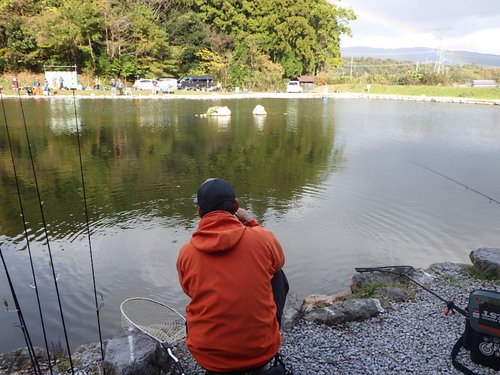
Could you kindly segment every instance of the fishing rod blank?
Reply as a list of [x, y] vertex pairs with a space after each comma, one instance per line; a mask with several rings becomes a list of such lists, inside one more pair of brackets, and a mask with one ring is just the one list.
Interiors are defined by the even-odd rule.
[[415, 269], [411, 266], [384, 266], [382, 267], [361, 267], [355, 268], [356, 271], [361, 273], [366, 272], [377, 272], [388, 273], [398, 275], [406, 278], [447, 304], [447, 309], [445, 313], [446, 315], [450, 311], [456, 310], [465, 317], [469, 317], [466, 311], [456, 306], [453, 301], [445, 299], [412, 278], [409, 276], [414, 273]]
[[53, 372], [47, 338], [46, 330], [41, 305], [39, 292], [37, 288], [37, 283], [31, 248], [25, 216], [24, 206], [22, 202], [20, 186], [14, 155], [8, 122], [7, 119], [3, 97], [2, 95], [1, 101], [8, 143], [9, 145], [11, 160], [17, 191], [22, 221], [23, 223], [23, 229], [27, 247], [31, 269], [33, 281], [30, 285], [35, 291], [43, 336], [46, 350], [47, 351], [50, 374], [53, 374]]
[[68, 355], [69, 364], [71, 369], [71, 373], [75, 374], [71, 353], [66, 325], [62, 305], [58, 284], [55, 268], [54, 266], [52, 252], [47, 227], [43, 206], [43, 199], [42, 201], [37, 177], [34, 160], [26, 119], [21, 97], [19, 96], [19, 100], [23, 122], [30, 160], [39, 206], [40, 211], [49, 258], [52, 271], [52, 275], [59, 308], [60, 316], [66, 344], [66, 348]]
[[97, 324], [101, 355], [102, 360], [104, 360], [104, 352], [100, 320], [100, 308], [103, 306], [98, 303], [96, 282], [95, 273], [93, 254], [92, 247], [91, 234], [89, 222], [89, 217], [87, 201], [85, 180], [84, 176], [83, 161], [81, 148], [80, 133], [80, 128], [78, 124], [78, 115], [76, 107], [75, 91], [73, 89], [73, 103], [75, 116], [76, 128], [76, 135], [78, 147], [80, 168], [84, 207], [86, 223], [86, 228], [88, 241], [90, 261], [92, 278], [93, 282], [93, 287]]
[[[3, 254], [1, 247], [0, 248], [0, 257], [2, 261], [7, 278], [10, 289], [15, 305], [18, 316], [19, 322], [19, 326], [23, 333], [32, 365], [34, 370], [36, 374], [42, 374], [34, 349], [21, 309], [10, 275]], [[5, 299], [4, 304], [8, 312], [8, 303]]]
[[460, 182], [441, 173], [423, 165], [416, 162], [412, 162], [415, 164], [438, 175], [443, 177], [461, 186], [465, 187], [465, 188], [474, 192], [486, 198], [491, 202], [496, 202], [494, 203], [500, 204], [500, 201], [497, 200], [482, 193], [477, 190], [466, 185]]

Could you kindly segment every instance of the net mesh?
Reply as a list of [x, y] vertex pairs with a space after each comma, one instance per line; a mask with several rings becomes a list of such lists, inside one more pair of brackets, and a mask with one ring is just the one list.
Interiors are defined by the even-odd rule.
[[173, 309], [168, 306], [156, 301], [140, 298], [134, 298], [124, 301], [121, 306], [122, 316], [122, 326], [128, 326], [133, 325], [154, 338], [162, 342], [172, 343], [185, 337], [185, 318]]

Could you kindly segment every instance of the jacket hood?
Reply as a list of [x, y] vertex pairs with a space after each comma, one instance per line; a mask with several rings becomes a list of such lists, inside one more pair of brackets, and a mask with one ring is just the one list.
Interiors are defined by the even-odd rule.
[[227, 251], [236, 245], [247, 228], [231, 213], [224, 211], [213, 211], [203, 216], [200, 221], [197, 229], [193, 234], [190, 241], [195, 248], [203, 252], [210, 253]]

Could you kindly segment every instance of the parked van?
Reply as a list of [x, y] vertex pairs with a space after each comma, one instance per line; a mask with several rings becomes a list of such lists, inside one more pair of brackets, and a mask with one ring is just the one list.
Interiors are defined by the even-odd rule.
[[178, 89], [197, 90], [207, 90], [213, 86], [213, 76], [185, 76], [181, 78], [178, 84]]
[[136, 90], [153, 90], [154, 86], [154, 81], [156, 80], [150, 79], [139, 79], [134, 82], [133, 87]]
[[303, 89], [301, 86], [299, 81], [289, 81], [287, 85], [287, 89], [286, 92], [289, 93], [300, 93], [304, 90]]

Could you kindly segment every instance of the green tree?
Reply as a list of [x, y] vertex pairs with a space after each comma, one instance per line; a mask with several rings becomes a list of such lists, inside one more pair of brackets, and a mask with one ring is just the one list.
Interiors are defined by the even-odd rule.
[[[346, 23], [355, 18], [354, 13], [350, 10], [343, 9], [325, 0], [256, 0], [252, 1], [206, 0], [184, 0], [199, 16], [203, 22], [211, 25], [219, 31], [231, 36], [235, 39], [237, 43], [246, 43], [250, 35], [255, 44], [252, 53], [258, 56], [269, 55], [272, 61], [281, 64], [285, 69], [286, 76], [293, 77], [305, 73], [314, 73], [319, 71], [327, 64], [340, 64], [339, 40], [342, 33], [349, 33]], [[237, 46], [234, 57], [241, 61], [242, 48]], [[239, 75], [242, 69], [236, 69]]]
[[171, 37], [171, 43], [174, 49], [176, 57], [178, 61], [176, 72], [180, 75], [185, 74], [194, 74], [203, 70], [204, 68], [200, 66], [200, 51], [207, 49], [216, 55], [221, 53], [215, 48], [211, 48], [207, 36], [208, 27], [204, 24], [199, 15], [192, 11], [180, 12], [178, 17], [171, 24], [167, 25], [167, 32]]
[[37, 58], [38, 50], [34, 34], [26, 26], [34, 9], [34, 4], [32, 0], [5, 0], [0, 3], [0, 69], [5, 70], [17, 71], [21, 69], [29, 69], [38, 70], [39, 66]]
[[74, 64], [82, 66], [89, 65], [95, 71], [96, 61], [95, 54], [97, 47], [94, 43], [99, 42], [101, 33], [100, 22], [95, 4], [92, 0], [78, 0], [56, 1], [45, 0], [37, 3], [36, 16], [32, 15], [26, 25], [34, 36], [35, 34], [40, 57], [45, 63], [65, 65]]
[[352, 11], [341, 8], [327, 0], [62, 0], [1, 0], [0, 5], [0, 69], [15, 70], [24, 69], [41, 70], [42, 65], [76, 65], [87, 74], [108, 75], [125, 77], [138, 76], [182, 75], [188, 73], [208, 72], [229, 84], [254, 85], [257, 78], [265, 76], [270, 68], [275, 74], [278, 70], [273, 64], [280, 64], [286, 77], [293, 78], [303, 73], [314, 74], [340, 63], [339, 40], [342, 33], [350, 34], [346, 24], [355, 17]]

